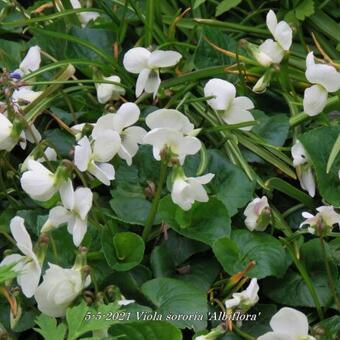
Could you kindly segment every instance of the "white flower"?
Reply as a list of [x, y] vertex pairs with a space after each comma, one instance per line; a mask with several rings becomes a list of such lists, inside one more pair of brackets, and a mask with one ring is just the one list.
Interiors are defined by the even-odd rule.
[[85, 236], [87, 229], [87, 216], [92, 206], [93, 194], [89, 188], [78, 187], [74, 192], [73, 186], [70, 180], [60, 187], [60, 194], [63, 206], [56, 206], [50, 210], [48, 219], [42, 228], [41, 232], [45, 232], [62, 224], [67, 223], [68, 232], [73, 236], [73, 242], [75, 246], [79, 246]]
[[315, 340], [315, 338], [308, 335], [308, 320], [306, 316], [301, 312], [295, 309], [287, 307], [283, 307], [271, 318], [270, 325], [273, 331], [265, 334], [257, 338], [257, 340]]
[[106, 114], [98, 119], [92, 132], [92, 137], [96, 139], [101, 137], [104, 131], [112, 131], [119, 134], [121, 139], [121, 143], [118, 152], [119, 157], [125, 160], [129, 166], [132, 164], [132, 159], [138, 151], [138, 144], [141, 144], [146, 131], [142, 128], [137, 126], [130, 126], [137, 122], [140, 115], [140, 111], [137, 105], [133, 103], [124, 103], [115, 114]]
[[293, 159], [293, 165], [295, 166], [296, 170], [300, 183], [302, 189], [307, 191], [311, 197], [315, 197], [315, 187], [316, 189], [315, 181], [311, 165], [306, 151], [304, 147], [301, 142], [297, 140], [295, 144], [291, 147], [291, 152]]
[[[222, 118], [226, 123], [231, 124], [236, 124], [244, 122], [254, 121], [254, 116], [248, 111], [254, 108], [254, 106], [252, 102], [249, 98], [244, 96], [236, 97], [236, 90], [234, 85], [227, 81], [220, 79], [215, 78], [208, 81], [204, 88], [204, 95], [207, 97], [214, 96], [214, 98], [207, 100], [208, 104], [215, 110], [221, 112]], [[240, 128], [243, 130], [247, 131], [251, 130], [252, 126]]]
[[58, 190], [59, 186], [57, 184], [57, 176], [40, 163], [34, 160], [28, 160], [27, 165], [28, 171], [24, 172], [20, 180], [23, 190], [33, 199], [41, 201], [46, 201], [50, 199]]
[[[103, 83], [96, 83], [97, 97], [99, 103], [104, 104], [108, 102], [110, 99], [115, 100], [119, 99], [120, 96], [125, 94], [125, 89], [120, 86], [115, 84]], [[121, 81], [120, 77], [114, 75], [107, 77], [103, 77], [103, 80], [111, 81], [113, 82], [120, 83]]]
[[155, 97], [158, 91], [161, 81], [159, 74], [159, 69], [176, 65], [182, 57], [180, 53], [173, 51], [166, 51], [158, 50], [151, 52], [145, 48], [139, 47], [131, 49], [125, 53], [123, 63], [126, 70], [135, 74], [139, 74], [136, 85], [136, 97], [138, 97], [142, 94], [143, 90], [148, 93], [153, 93], [154, 97]]
[[271, 39], [265, 40], [259, 47], [257, 51], [253, 53], [257, 61], [262, 65], [267, 67], [273, 64], [279, 64], [282, 60], [284, 56], [285, 51], [288, 51], [292, 43], [292, 30], [288, 23], [284, 21], [277, 22], [277, 18], [274, 12], [271, 9], [267, 14], [266, 19], [266, 23], [268, 28], [275, 40]]
[[85, 288], [89, 285], [91, 281], [89, 276], [84, 282], [80, 271], [73, 269], [65, 269], [57, 265], [49, 263], [49, 269], [47, 269], [43, 277], [43, 281], [38, 287], [34, 296], [37, 302], [39, 310], [46, 315], [54, 317], [60, 317], [64, 316], [67, 308], [72, 302], [81, 292]]
[[34, 91], [30, 89], [32, 88], [25, 86], [23, 86], [13, 92], [12, 96], [12, 100], [14, 105], [18, 105], [21, 107], [26, 105], [32, 102], [39, 97], [42, 93], [42, 91]]
[[36, 141], [41, 141], [41, 136], [39, 132], [32, 123], [29, 129], [28, 128], [22, 131], [18, 137], [13, 124], [8, 118], [7, 118], [5, 114], [0, 113], [0, 150], [10, 151], [14, 148], [20, 138], [20, 145], [22, 149], [25, 149], [27, 144], [27, 140], [32, 143]]
[[245, 217], [246, 215], [245, 223], [246, 227], [251, 231], [257, 230], [258, 231], [264, 231], [267, 227], [269, 222], [270, 214], [270, 209], [267, 197], [263, 196], [262, 198], [256, 198], [248, 204], [244, 212]]
[[313, 85], [305, 90], [304, 95], [303, 103], [304, 111], [310, 116], [314, 116], [322, 112], [325, 107], [327, 103], [328, 92], [337, 92], [340, 88], [340, 74], [334, 67], [330, 65], [320, 64], [315, 64], [313, 52], [311, 52], [307, 55], [306, 62], [306, 70], [305, 75], [308, 81], [315, 85]]
[[[81, 22], [82, 27], [85, 27], [90, 21], [95, 20], [100, 16], [99, 13], [95, 12], [80, 12], [82, 13], [78, 13], [78, 17], [80, 22]], [[81, 4], [80, 4], [79, 0], [70, 0], [71, 5], [74, 9], [78, 9], [81, 8]]]
[[42, 163], [46, 161], [46, 159], [50, 161], [56, 161], [57, 159], [57, 155], [56, 151], [52, 148], [51, 147], [47, 147], [44, 152], [44, 156], [35, 159], [36, 156], [32, 155], [32, 154], [27, 157], [21, 166], [20, 169], [21, 172], [27, 171], [28, 167], [28, 161], [31, 160], [35, 160], [40, 163]]
[[277, 22], [277, 18], [275, 14], [271, 9], [267, 14], [266, 19], [266, 23], [269, 30], [273, 36], [275, 40], [281, 47], [284, 51], [288, 51], [292, 43], [292, 30], [288, 23], [284, 21]]
[[119, 134], [111, 130], [105, 130], [98, 138], [93, 141], [92, 146], [87, 136], [85, 136], [80, 140], [75, 148], [74, 158], [74, 162], [78, 169], [83, 172], [87, 171], [95, 177], [105, 185], [110, 185], [110, 181], [115, 178], [115, 171], [113, 165], [108, 163], [118, 152], [121, 144], [121, 140]]
[[166, 147], [179, 161], [182, 165], [186, 156], [195, 154], [200, 150], [201, 146], [200, 140], [193, 136], [196, 132], [193, 125], [190, 122], [187, 117], [177, 110], [161, 109], [153, 112], [146, 117], [146, 123], [148, 127], [152, 129], [143, 137], [143, 143], [152, 145], [154, 158], [157, 160], [161, 160], [161, 153]]
[[246, 289], [239, 293], [233, 293], [232, 296], [234, 298], [225, 301], [225, 305], [227, 309], [235, 308], [236, 307], [240, 307], [242, 310], [246, 310], [250, 308], [257, 303], [259, 299], [258, 295], [259, 287], [256, 278], [253, 278]]
[[119, 306], [125, 306], [130, 304], [135, 303], [135, 300], [129, 300], [124, 298], [126, 297], [122, 296], [120, 300], [117, 301], [119, 302], [117, 302]]
[[75, 137], [76, 141], [78, 141], [82, 138], [83, 134], [83, 130], [86, 125], [94, 127], [96, 125], [93, 123], [80, 123], [71, 127], [72, 131], [75, 133]]
[[33, 250], [33, 247], [31, 239], [25, 227], [23, 218], [17, 216], [12, 219], [10, 223], [10, 227], [11, 233], [14, 238], [16, 242], [16, 245], [19, 249], [24, 255], [16, 254], [12, 254], [4, 258], [0, 264], [0, 266], [18, 262], [13, 269], [18, 272], [17, 281], [21, 287], [24, 295], [29, 298], [33, 296], [38, 286], [41, 274], [41, 267], [37, 257]]
[[326, 235], [328, 231], [332, 229], [334, 224], [338, 224], [340, 227], [340, 215], [334, 210], [333, 206], [322, 206], [315, 209], [319, 212], [315, 216], [307, 212], [302, 212], [302, 216], [307, 219], [302, 223], [301, 222], [300, 228], [306, 225], [310, 226], [306, 229], [312, 234], [319, 234], [324, 232]]
[[9, 120], [4, 114], [0, 113], [0, 150], [4, 150], [9, 151], [13, 149], [13, 148], [16, 144], [17, 140], [15, 140], [12, 136], [13, 125]]
[[20, 78], [30, 73], [31, 72], [38, 70], [40, 68], [41, 58], [40, 52], [41, 50], [39, 46], [32, 46], [28, 51], [26, 55], [20, 64], [18, 69], [11, 73], [12, 78]]
[[184, 210], [191, 210], [192, 205], [195, 201], [204, 202], [208, 202], [209, 198], [202, 184], [206, 184], [210, 182], [215, 175], [210, 173], [203, 176], [195, 177], [186, 177], [185, 174], [176, 176], [173, 184], [171, 193], [171, 197], [174, 203], [178, 205]]

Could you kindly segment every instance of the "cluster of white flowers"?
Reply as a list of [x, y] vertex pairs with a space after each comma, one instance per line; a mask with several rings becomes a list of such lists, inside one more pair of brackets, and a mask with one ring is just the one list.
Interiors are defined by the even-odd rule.
[[84, 277], [79, 268], [65, 269], [56, 265], [49, 263], [49, 269], [47, 269], [43, 277], [43, 281], [39, 286], [44, 258], [43, 253], [39, 257], [35, 251], [29, 234], [26, 229], [23, 218], [16, 216], [11, 220], [10, 227], [11, 233], [16, 243], [17, 248], [21, 251], [23, 255], [17, 254], [12, 254], [5, 257], [0, 264], [0, 266], [11, 264], [15, 264], [14, 270], [17, 272], [17, 281], [22, 290], [23, 294], [28, 298], [34, 296], [38, 304], [39, 310], [50, 316], [59, 317], [64, 316], [66, 309], [70, 304], [81, 292], [86, 287], [91, 283], [90, 277]]
[[[41, 140], [41, 135], [32, 123], [29, 127], [23, 126], [22, 122], [6, 109], [6, 105], [4, 105], [5, 109], [0, 115], [0, 150], [11, 151], [19, 141], [20, 146], [24, 149], [26, 148], [27, 140], [32, 143]], [[24, 76], [39, 69], [41, 61], [40, 50], [39, 46], [32, 46], [29, 50], [17, 69], [10, 74], [13, 82], [19, 82], [23, 76]], [[36, 92], [32, 90], [32, 87], [28, 86], [21, 86], [14, 90], [10, 98], [14, 112], [14, 114], [18, 112], [19, 109], [32, 102], [41, 95], [41, 91]]]

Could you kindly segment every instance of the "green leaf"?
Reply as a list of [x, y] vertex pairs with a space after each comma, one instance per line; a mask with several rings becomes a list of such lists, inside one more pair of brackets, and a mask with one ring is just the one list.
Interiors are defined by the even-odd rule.
[[110, 267], [118, 271], [126, 271], [131, 269], [136, 266], [142, 261], [144, 253], [144, 242], [142, 238], [136, 234], [131, 232], [122, 232], [114, 234], [112, 228], [105, 227], [103, 231], [101, 240], [104, 253], [106, 259]]
[[213, 245], [213, 250], [215, 255], [227, 273], [231, 275], [244, 270], [246, 268], [250, 261], [255, 261], [255, 266], [249, 271], [247, 275], [260, 279], [269, 276], [283, 277], [289, 265], [285, 251], [281, 244], [277, 239], [270, 235], [262, 232], [251, 232], [247, 230], [236, 230], [232, 232], [230, 239], [226, 238], [222, 238], [216, 241]]
[[21, 51], [23, 46], [24, 45], [18, 42], [1, 39], [0, 40], [0, 68], [6, 68], [8, 72], [9, 71], [13, 71], [18, 68], [21, 61]]
[[215, 198], [210, 198], [208, 202], [204, 203], [195, 203], [190, 211], [184, 211], [179, 207], [173, 203], [170, 196], [166, 196], [161, 200], [159, 210], [162, 220], [173, 229], [180, 234], [191, 239], [203, 242], [210, 245], [217, 239], [221, 237], [229, 236], [230, 232], [230, 220], [228, 212], [223, 204]]
[[299, 4], [295, 9], [296, 18], [300, 20], [301, 21], [305, 20], [306, 17], [309, 17], [314, 14], [315, 11], [314, 6], [314, 0], [303, 0], [303, 1], [299, 3]]
[[150, 340], [182, 340], [182, 335], [179, 329], [178, 329], [173, 325], [168, 322], [162, 321], [144, 321], [143, 323], [135, 322], [117, 324], [112, 326], [110, 330], [110, 334], [118, 338], [127, 339]]
[[206, 0], [195, 0], [193, 6], [193, 10], [194, 10], [206, 2]]
[[216, 9], [215, 17], [216, 16], [218, 16], [222, 14], [239, 5], [242, 1], [243, 0], [222, 0], [224, 1], [220, 2]]
[[[175, 279], [165, 278], [157, 278], [143, 284], [141, 291], [155, 306], [154, 310], [160, 315], [162, 315], [162, 320], [168, 320], [178, 327], [181, 328], [192, 328], [196, 331], [204, 329], [207, 324], [207, 319], [206, 315], [208, 311], [206, 299], [206, 294], [187, 283]], [[197, 315], [202, 316], [203, 320], [190, 320], [180, 316], [187, 315], [188, 317], [191, 315]]]
[[35, 322], [39, 327], [40, 328], [35, 328], [33, 329], [44, 337], [44, 339], [53, 340], [62, 340], [65, 338], [66, 332], [66, 326], [63, 322], [57, 325], [57, 321], [55, 318], [48, 316], [44, 314], [41, 314], [36, 318]]
[[208, 164], [206, 171], [215, 174], [215, 175], [209, 186], [216, 195], [216, 196], [225, 206], [231, 216], [235, 215], [238, 209], [244, 206], [252, 199], [255, 187], [255, 183], [250, 181], [243, 171], [229, 161], [217, 150], [208, 150], [209, 157]]
[[[226, 50], [235, 51], [237, 43], [233, 37], [222, 31], [218, 28], [212, 27], [204, 27], [202, 30], [201, 37], [198, 44], [194, 57], [194, 62], [195, 66], [198, 70], [207, 68], [213, 66], [230, 65], [235, 61], [218, 51], [214, 50], [208, 42], [203, 38], [207, 38], [209, 41]], [[226, 76], [222, 69], [220, 73], [223, 78], [231, 79], [235, 77], [228, 75]]]
[[[132, 224], [144, 225], [151, 207], [151, 202], [145, 198], [144, 194], [140, 194], [119, 189], [110, 191], [113, 198], [110, 201], [110, 205], [120, 221], [127, 223]], [[160, 220], [159, 216], [157, 213], [154, 224], [159, 224]]]
[[327, 319], [323, 320], [319, 323], [316, 325], [319, 327], [325, 331], [325, 332], [324, 336], [328, 336], [330, 340], [331, 339], [335, 339], [340, 336], [340, 317], [339, 315], [335, 315]]
[[[117, 322], [112, 316], [119, 308], [118, 304], [113, 303], [106, 305], [102, 304], [97, 307], [98, 308], [88, 307], [83, 300], [79, 305], [67, 309], [66, 313], [66, 317], [68, 328], [68, 340], [73, 340], [77, 339], [82, 335], [90, 331], [105, 329], [109, 328], [113, 324]], [[85, 317], [87, 314], [93, 316], [88, 320], [86, 320]], [[95, 318], [96, 315], [100, 315], [100, 317]]]
[[[271, 279], [265, 282], [264, 293], [275, 302], [286, 305], [291, 306], [315, 307], [312, 297], [305, 283], [302, 278], [297, 272], [290, 270], [281, 280]], [[327, 273], [325, 267], [320, 245], [319, 239], [314, 239], [302, 245], [300, 252], [302, 260], [311, 279], [315, 288], [321, 304], [321, 306], [330, 306], [333, 300], [333, 296], [328, 284]], [[338, 271], [330, 257], [329, 259], [333, 278], [336, 282], [338, 279]], [[329, 257], [331, 255], [327, 246], [326, 249]], [[335, 285], [339, 287], [339, 283]]]
[[340, 167], [340, 154], [333, 160], [333, 165], [328, 174], [326, 171], [328, 160], [334, 145], [340, 133], [340, 126], [334, 126], [332, 127], [321, 127], [310, 131], [298, 137], [305, 148], [314, 167], [319, 190], [325, 201], [334, 206], [340, 206], [340, 187], [339, 174], [338, 174]]

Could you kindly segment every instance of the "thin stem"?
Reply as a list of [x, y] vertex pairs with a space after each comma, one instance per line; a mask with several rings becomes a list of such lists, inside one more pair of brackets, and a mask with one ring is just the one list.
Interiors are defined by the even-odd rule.
[[156, 192], [152, 202], [151, 208], [147, 217], [144, 228], [142, 236], [145, 242], [146, 240], [147, 242], [152, 227], [153, 225], [154, 219], [157, 213], [160, 199], [163, 186], [166, 178], [167, 170], [167, 160], [162, 159], [161, 161], [160, 174], [159, 180]]
[[328, 257], [326, 253], [325, 244], [322, 236], [320, 236], [320, 243], [321, 247], [322, 255], [324, 259], [325, 266], [327, 274], [329, 287], [331, 290], [333, 294], [336, 305], [339, 312], [340, 312], [340, 301], [335, 284], [333, 278], [330, 266], [328, 259]]
[[244, 339], [253, 340], [257, 339], [256, 338], [243, 331], [240, 330], [237, 326], [233, 325], [233, 332], [240, 336]]
[[291, 256], [296, 267], [299, 271], [303, 280], [308, 288], [315, 305], [319, 318], [322, 320], [324, 317], [319, 298], [315, 288], [311, 279], [303, 264], [298, 260], [290, 246], [287, 243], [287, 248]]

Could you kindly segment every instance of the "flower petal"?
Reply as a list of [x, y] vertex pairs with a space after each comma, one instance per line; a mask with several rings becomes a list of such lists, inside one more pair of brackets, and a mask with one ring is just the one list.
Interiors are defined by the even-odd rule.
[[63, 183], [60, 187], [59, 190], [61, 198], [61, 200], [65, 208], [69, 210], [72, 210], [75, 204], [75, 198], [74, 191], [72, 183], [73, 182], [69, 179]]
[[69, 214], [68, 210], [61, 206], [56, 206], [50, 210], [48, 219], [41, 229], [41, 232], [46, 232], [50, 230], [50, 229], [54, 227], [54, 228], [69, 221], [70, 217], [70, 212]]
[[291, 149], [291, 153], [293, 158], [293, 164], [295, 167], [301, 165], [302, 165], [308, 162], [308, 158], [307, 153], [302, 143], [298, 140], [297, 140]]
[[75, 203], [74, 210], [78, 213], [81, 218], [81, 219], [85, 220], [89, 211], [90, 211], [91, 207], [92, 207], [93, 195], [92, 191], [88, 188], [78, 187], [75, 192]]
[[157, 50], [152, 52], [148, 61], [148, 67], [151, 68], [157, 68], [168, 67], [176, 65], [182, 57], [183, 56], [179, 53], [175, 51], [167, 51]]
[[125, 128], [124, 134], [122, 137], [122, 141], [120, 150], [118, 152], [120, 158], [124, 159], [127, 163], [129, 165], [133, 164], [132, 163], [132, 159], [138, 151], [138, 144], [142, 144], [143, 138], [145, 136], [146, 132], [143, 128], [137, 126], [133, 126], [126, 129]]
[[274, 35], [275, 39], [285, 51], [288, 51], [291, 46], [292, 42], [292, 30], [288, 23], [284, 21], [280, 21], [277, 25], [275, 29], [275, 33]]
[[140, 73], [137, 79], [135, 93], [136, 97], [139, 97], [145, 89], [151, 70], [147, 69], [143, 69]]
[[306, 89], [305, 88], [303, 103], [304, 112], [308, 114], [310, 116], [314, 116], [322, 112], [325, 107], [327, 103], [327, 99], [328, 95], [327, 91], [321, 86], [319, 85], [312, 85], [312, 86]]
[[116, 114], [113, 115], [113, 124], [114, 130], [116, 130], [119, 134], [125, 128], [132, 125], [138, 121], [140, 114], [140, 110], [138, 106], [134, 103], [130, 102], [128, 102], [121, 105]]
[[115, 179], [115, 172], [114, 168], [111, 164], [107, 163], [98, 163], [92, 162], [89, 168], [89, 172], [101, 182], [106, 185], [109, 186], [111, 180]]
[[145, 92], [148, 93], [153, 93], [153, 98], [155, 98], [157, 94], [161, 81], [158, 71], [153, 70], [150, 72], [145, 84]]
[[276, 15], [273, 10], [270, 10], [267, 14], [266, 19], [266, 23], [269, 30], [274, 37], [275, 35], [275, 31], [277, 24], [277, 19]]
[[[100, 137], [105, 130], [115, 130], [114, 127], [114, 114], [110, 113], [100, 117], [95, 124], [91, 134], [94, 139], [100, 138]], [[116, 131], [119, 132], [120, 134], [120, 131]]]
[[[234, 102], [231, 106], [229, 110], [225, 111], [222, 117], [222, 118], [226, 123], [231, 124], [238, 124], [238, 123], [254, 121], [255, 120], [253, 116], [248, 110], [244, 109], [243, 110], [243, 106], [247, 105], [247, 101], [242, 98], [246, 98], [247, 97], [237, 97]], [[242, 130], [247, 131], [251, 130], [253, 126], [246, 126], [248, 127], [239, 128]], [[240, 100], [236, 100], [236, 99], [241, 98]], [[248, 105], [250, 104], [248, 101]]]
[[[104, 104], [110, 100], [111, 98], [115, 100], [117, 100], [121, 94], [124, 94], [125, 92], [124, 88], [114, 84], [102, 83], [96, 83], [97, 97], [99, 103]], [[102, 79], [114, 82], [119, 83], [121, 82], [120, 77], [113, 75], [109, 77], [105, 77]]]
[[[257, 61], [264, 66], [268, 66], [272, 63], [279, 64], [282, 60], [284, 55], [284, 51], [280, 45], [276, 42], [271, 39], [267, 39], [259, 46], [259, 50], [265, 55], [259, 54], [257, 57]], [[267, 62], [269, 58], [270, 62]]]
[[220, 79], [215, 78], [208, 81], [204, 88], [204, 95], [207, 97], [214, 96], [214, 98], [207, 100], [207, 102], [213, 109], [218, 110], [225, 110], [229, 108], [235, 98], [236, 92], [234, 85], [227, 81]]
[[24, 255], [30, 256], [33, 251], [33, 247], [32, 242], [30, 236], [25, 227], [24, 220], [22, 217], [16, 216], [11, 220], [10, 225], [10, 227], [11, 233], [17, 244], [17, 246], [21, 251]]
[[201, 184], [206, 184], [208, 183], [214, 178], [215, 174], [209, 173], [202, 176], [196, 177], [195, 176], [195, 180]]
[[40, 66], [41, 61], [41, 57], [40, 52], [41, 50], [39, 46], [32, 46], [28, 51], [25, 57], [20, 64], [19, 69], [25, 74], [38, 70]]
[[27, 298], [31, 298], [35, 293], [39, 283], [41, 275], [41, 267], [36, 262], [32, 261], [30, 261], [24, 265], [20, 274], [17, 278], [18, 283], [21, 287], [23, 293]]
[[72, 227], [72, 230], [73, 242], [75, 246], [79, 247], [86, 233], [87, 229], [87, 222], [79, 218], [75, 218], [74, 223]]
[[126, 70], [129, 72], [137, 74], [141, 72], [144, 69], [148, 67], [148, 60], [151, 54], [152, 53], [145, 48], [140, 47], [136, 47], [131, 49], [125, 53], [123, 60], [123, 64]]
[[275, 333], [281, 333], [286, 334], [293, 337], [294, 339], [301, 338], [308, 335], [308, 321], [306, 316], [301, 312], [295, 309], [287, 307], [283, 307], [273, 316], [270, 322], [271, 327]]
[[[330, 65], [320, 64], [315, 64], [307, 67], [305, 74], [308, 81], [313, 84], [317, 84], [322, 86], [329, 92], [337, 92], [340, 88], [340, 74], [334, 67]], [[307, 63], [310, 64], [310, 61]]]
[[77, 145], [75, 146], [74, 161], [75, 164], [78, 169], [83, 172], [86, 171], [89, 165], [90, 160], [92, 152], [91, 146], [87, 136], [85, 136], [79, 140]]
[[121, 139], [118, 133], [112, 130], [105, 130], [99, 137], [95, 139], [93, 146], [93, 150], [94, 160], [100, 162], [108, 162], [116, 155], [120, 148], [121, 143]]
[[160, 109], [152, 112], [153, 113], [148, 114], [145, 121], [147, 126], [151, 129], [160, 128], [167, 128], [172, 129], [188, 134], [194, 129], [194, 126], [184, 114], [177, 110], [171, 109]]
[[316, 187], [313, 172], [310, 166], [303, 168], [302, 167], [301, 174], [299, 177], [301, 188], [307, 191], [309, 195], [309, 196], [314, 197], [315, 195], [315, 191]]

